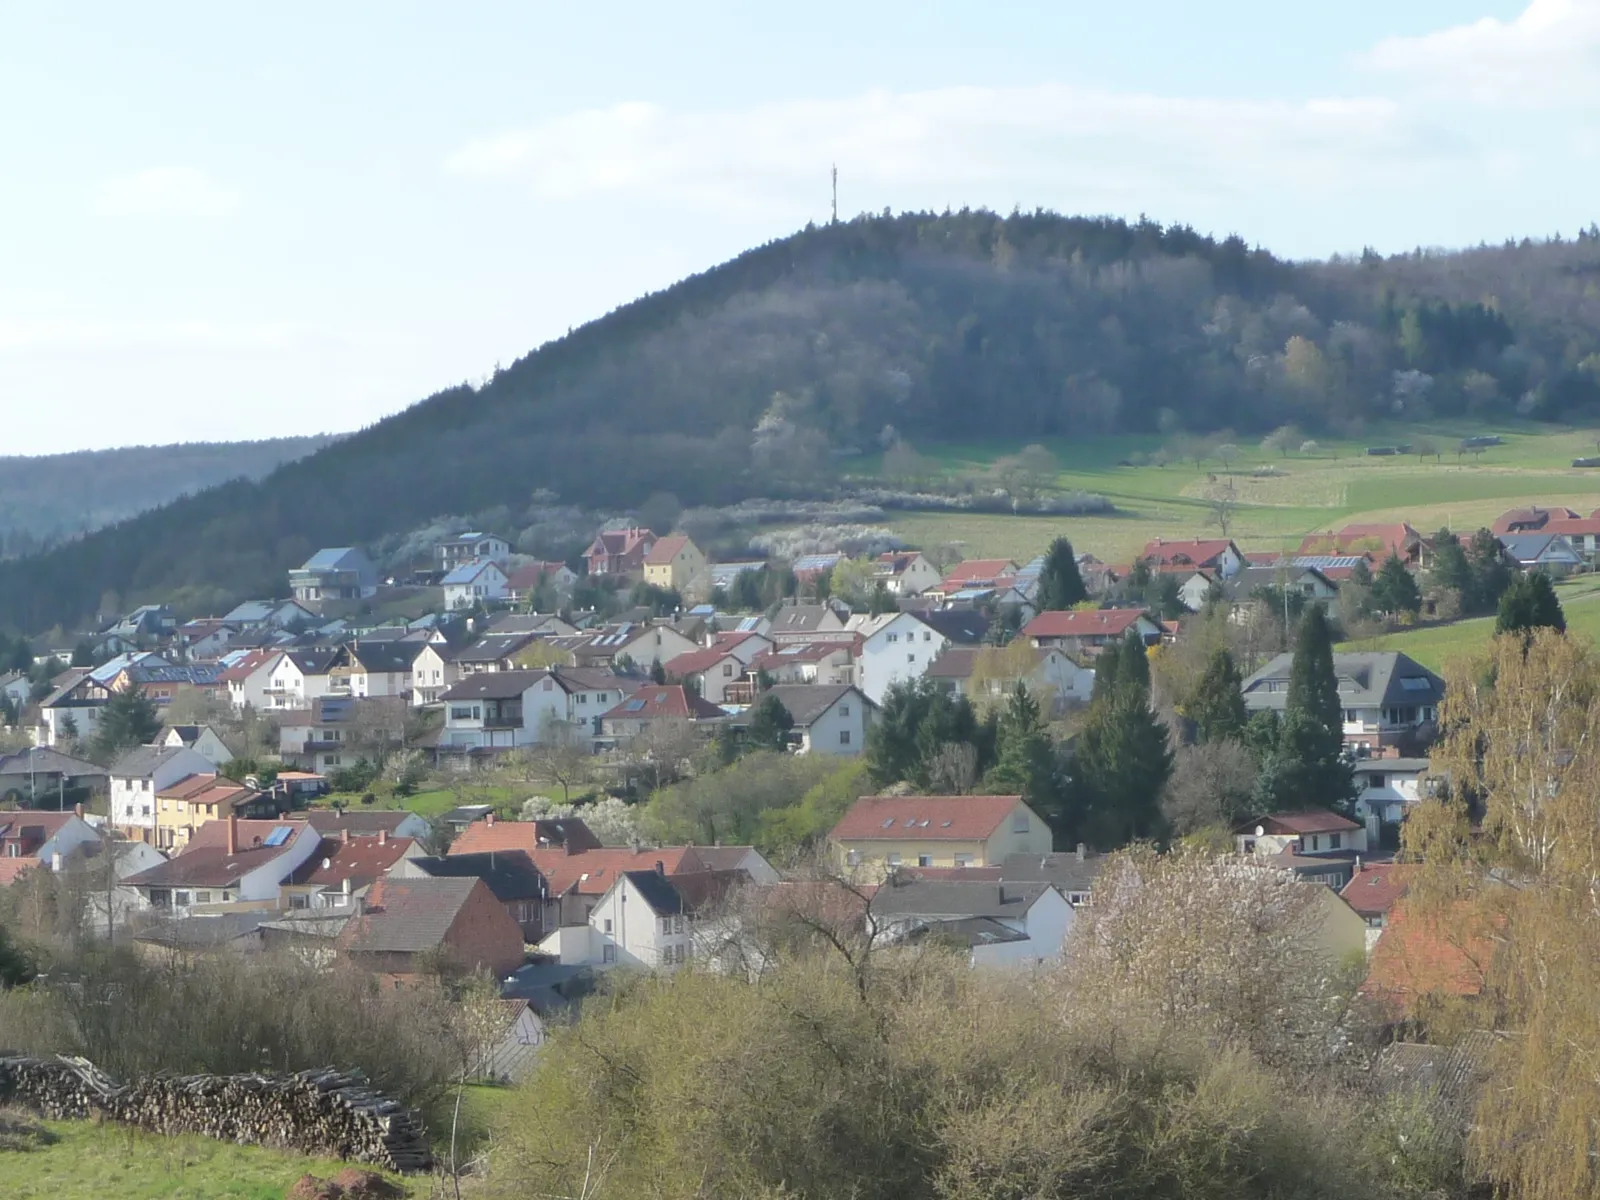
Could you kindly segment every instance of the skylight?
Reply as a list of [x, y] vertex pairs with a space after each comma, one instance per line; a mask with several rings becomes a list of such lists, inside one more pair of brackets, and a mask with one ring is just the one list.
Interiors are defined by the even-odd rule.
[[634, 712], [642, 711], [646, 703], [642, 700], [629, 700], [625, 706], [625, 711]]

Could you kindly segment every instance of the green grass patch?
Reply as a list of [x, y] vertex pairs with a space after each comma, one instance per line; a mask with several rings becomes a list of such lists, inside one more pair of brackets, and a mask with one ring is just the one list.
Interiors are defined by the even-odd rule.
[[437, 788], [419, 791], [409, 796], [395, 796], [384, 784], [373, 789], [374, 801], [371, 805], [362, 803], [364, 793], [348, 792], [333, 792], [318, 798], [312, 805], [317, 808], [339, 807], [352, 810], [407, 810], [429, 819], [437, 817], [460, 805], [490, 804], [499, 807], [516, 807], [533, 792], [532, 787], [515, 788], [504, 786], [473, 785], [463, 789]]
[[[152, 1200], [279, 1200], [304, 1173], [330, 1178], [351, 1164], [315, 1159], [289, 1152], [236, 1145], [195, 1136], [166, 1137], [126, 1127], [82, 1121], [44, 1122], [58, 1140], [34, 1151], [0, 1151], [0, 1192], [9, 1200]], [[426, 1197], [431, 1181], [396, 1180], [413, 1197]]]

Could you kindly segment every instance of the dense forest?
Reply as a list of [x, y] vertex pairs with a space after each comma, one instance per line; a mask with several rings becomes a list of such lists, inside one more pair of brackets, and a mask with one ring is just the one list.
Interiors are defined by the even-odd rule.
[[687, 506], [820, 491], [839, 462], [894, 441], [1069, 437], [1116, 431], [1258, 431], [1291, 422], [1309, 431], [1350, 430], [1370, 418], [1576, 418], [1600, 409], [1600, 229], [1567, 240], [1303, 264], [1157, 222], [966, 212], [873, 217], [803, 231], [623, 307], [525, 356], [481, 386], [450, 389], [258, 481], [226, 483], [29, 559], [0, 565], [0, 625], [32, 630], [82, 621], [109, 590], [130, 601], [160, 595], [191, 611], [217, 608], [245, 593], [282, 592], [285, 570], [319, 544], [369, 543], [444, 515], [526, 504], [533, 493], [612, 513], [668, 492]]
[[40, 456], [0, 456], [0, 559], [25, 556], [235, 478], [260, 479], [283, 464], [320, 450], [335, 440], [330, 434], [233, 443], [190, 443], [131, 447]]

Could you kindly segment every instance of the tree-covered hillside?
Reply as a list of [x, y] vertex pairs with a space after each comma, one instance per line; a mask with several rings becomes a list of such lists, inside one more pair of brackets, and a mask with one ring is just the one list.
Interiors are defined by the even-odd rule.
[[0, 456], [0, 559], [23, 556], [235, 478], [260, 479], [284, 463], [310, 454], [334, 441], [330, 434], [234, 443], [191, 443], [145, 446], [38, 456]]
[[1037, 214], [965, 213], [871, 218], [802, 231], [621, 309], [527, 355], [480, 388], [453, 388], [255, 483], [233, 483], [177, 502], [30, 560], [0, 566], [0, 624], [32, 629], [82, 620], [108, 589], [127, 600], [159, 594], [191, 609], [214, 608], [244, 593], [282, 591], [284, 571], [317, 545], [369, 541], [440, 515], [522, 505], [541, 488], [570, 503], [619, 510], [666, 491], [688, 505], [815, 490], [842, 456], [892, 442], [1076, 436], [1115, 431], [1258, 431], [1291, 422], [1312, 433], [1378, 417], [1570, 418], [1600, 407], [1600, 230], [1570, 241], [1310, 264], [1286, 263], [1235, 238], [1218, 242], [1183, 227]]

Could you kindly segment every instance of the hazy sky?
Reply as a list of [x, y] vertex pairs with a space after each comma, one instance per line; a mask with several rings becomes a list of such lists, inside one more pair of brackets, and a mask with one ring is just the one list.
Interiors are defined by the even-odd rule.
[[1572, 232], [1600, 217], [1600, 0], [1348, 0], [1338, 5], [1259, 0], [941, 4], [855, 0], [851, 3], [519, 3], [35, 4], [0, 0], [0, 454], [357, 428], [451, 383], [474, 379], [606, 310], [828, 214], [828, 166], [839, 163], [841, 211], [1019, 205], [1182, 221], [1298, 257]]

